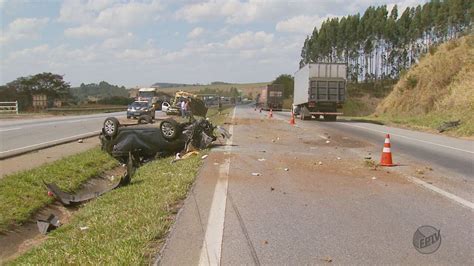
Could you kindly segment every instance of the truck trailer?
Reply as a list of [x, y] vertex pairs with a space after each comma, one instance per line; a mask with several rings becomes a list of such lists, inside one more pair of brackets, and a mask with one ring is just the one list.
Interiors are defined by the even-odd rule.
[[279, 110], [281, 111], [283, 107], [283, 86], [279, 84], [274, 84], [272, 85], [267, 85], [267, 87], [263, 88], [261, 92], [258, 96], [258, 101], [257, 99], [258, 106], [264, 110]]
[[334, 63], [312, 63], [304, 66], [295, 73], [293, 111], [295, 115], [299, 115], [302, 120], [310, 119], [314, 116], [317, 120], [322, 115], [325, 121], [335, 121], [338, 115], [343, 115], [338, 110], [343, 104], [345, 100], [346, 76], [346, 72], [347, 68], [346, 64]]

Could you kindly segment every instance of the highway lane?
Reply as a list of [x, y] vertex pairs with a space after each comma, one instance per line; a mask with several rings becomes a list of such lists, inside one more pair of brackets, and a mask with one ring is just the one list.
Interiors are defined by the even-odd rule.
[[[434, 134], [411, 130], [368, 123], [346, 121], [326, 122], [296, 120], [297, 124], [304, 127], [309, 127], [316, 126], [329, 129], [347, 134], [382, 147], [385, 135], [387, 133], [391, 135], [392, 151], [393, 155], [402, 154], [406, 154], [417, 160], [442, 168], [448, 172], [457, 174], [464, 177], [470, 178], [474, 178], [474, 141]], [[289, 119], [290, 113], [275, 113], [275, 117], [285, 120]]]
[[[29, 150], [47, 146], [56, 143], [88, 136], [99, 133], [103, 122], [106, 117], [113, 116], [120, 118], [125, 118], [125, 112], [116, 112], [114, 113], [105, 113], [74, 116], [19, 120], [4, 120], [0, 121], [0, 157], [10, 156], [13, 154], [22, 153]], [[163, 112], [157, 111], [156, 114], [157, 117], [164, 116]]]
[[[363, 157], [359, 155], [373, 148], [380, 152], [384, 134], [376, 145], [353, 138], [348, 131], [328, 129], [315, 121], [298, 122], [298, 127], [289, 126], [287, 117], [269, 119], [250, 108], [238, 107], [230, 128], [233, 132], [233, 137], [225, 147], [214, 148], [205, 160], [194, 185], [185, 202], [159, 260], [158, 265], [308, 265], [329, 263], [346, 264], [472, 264], [474, 234], [472, 224], [474, 216], [473, 207], [464, 206], [446, 197], [428, 190], [412, 182], [394, 168], [373, 169], [363, 164]], [[430, 225], [440, 230], [442, 238], [441, 245], [437, 251], [427, 255], [419, 253], [413, 245], [414, 234], [421, 225]], [[459, 182], [464, 186], [473, 184], [473, 180]]]

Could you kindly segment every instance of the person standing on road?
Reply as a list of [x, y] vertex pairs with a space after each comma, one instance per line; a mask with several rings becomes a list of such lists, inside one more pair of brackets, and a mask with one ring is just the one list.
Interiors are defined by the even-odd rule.
[[190, 106], [190, 100], [189, 98], [185, 100], [185, 116], [188, 117], [192, 114], [189, 113], [191, 113]]
[[182, 99], [180, 107], [181, 107], [181, 114], [182, 118], [185, 118], [186, 114], [186, 100], [184, 99]]

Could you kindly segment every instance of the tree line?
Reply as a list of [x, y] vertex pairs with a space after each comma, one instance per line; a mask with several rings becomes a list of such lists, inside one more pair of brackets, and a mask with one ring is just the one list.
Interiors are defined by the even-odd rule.
[[315, 27], [311, 36], [306, 37], [301, 53], [300, 68], [309, 63], [319, 62], [336, 63], [346, 63], [348, 67], [348, 79], [353, 81], [383, 79], [388, 78], [398, 78], [401, 72], [415, 63], [423, 53], [429, 52], [433, 53], [438, 44], [465, 34], [472, 34], [472, 30], [474, 14], [474, 0], [432, 0], [424, 4], [406, 8], [400, 16], [396, 5], [389, 11], [386, 6], [372, 7], [367, 8], [363, 15], [350, 15], [340, 18], [331, 18], [323, 22], [319, 30]]
[[86, 102], [88, 101], [88, 96], [92, 96], [98, 98], [98, 103], [103, 104], [124, 105], [130, 103], [134, 99], [130, 99], [127, 89], [123, 86], [118, 86], [110, 84], [104, 81], [98, 83], [82, 84], [78, 87], [72, 88], [69, 83], [65, 81], [62, 75], [46, 72], [28, 76], [20, 77], [4, 85], [0, 86], [0, 99], [3, 101], [18, 101], [20, 111], [32, 109], [33, 105], [33, 95], [41, 94], [47, 96], [47, 107], [52, 107], [54, 100], [60, 100], [63, 105], [73, 105]]

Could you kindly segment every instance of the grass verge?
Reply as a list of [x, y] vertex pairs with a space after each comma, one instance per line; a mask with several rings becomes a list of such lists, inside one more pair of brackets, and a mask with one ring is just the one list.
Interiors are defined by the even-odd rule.
[[25, 222], [38, 210], [51, 203], [53, 199], [47, 196], [46, 190], [43, 181], [55, 183], [66, 191], [73, 191], [79, 188], [82, 183], [104, 171], [112, 168], [118, 164], [118, 162], [98, 148], [74, 155], [37, 168], [5, 176], [0, 182], [0, 232], [8, 230], [11, 226]]
[[[69, 223], [50, 233], [48, 239], [42, 244], [9, 263], [13, 265], [37, 264], [101, 264], [105, 262], [109, 264], [149, 264], [152, 256], [158, 252], [158, 248], [165, 240], [165, 236], [173, 222], [179, 204], [186, 196], [202, 163], [200, 156], [196, 156], [170, 164], [171, 158], [163, 158], [146, 164], [139, 168], [135, 174], [130, 185], [110, 192], [98, 198], [83, 205], [75, 214]], [[220, 114], [216, 108], [209, 109], [208, 115], [211, 121], [217, 125], [225, 123], [234, 106], [223, 107]], [[85, 225], [88, 230], [81, 230]]]
[[[156, 246], [162, 242], [173, 221], [173, 215], [177, 212], [176, 204], [185, 198], [188, 190], [192, 184], [201, 162], [200, 156], [196, 156], [170, 164], [170, 158], [160, 159], [146, 164], [139, 168], [134, 176], [130, 185], [110, 192], [84, 205], [76, 214], [69, 223], [50, 233], [46, 242], [13, 261], [10, 263], [19, 265], [30, 264], [38, 265], [61, 264], [100, 264], [106, 262], [110, 264], [149, 264], [150, 258], [146, 255], [151, 252], [156, 253]], [[79, 230], [83, 226], [88, 226], [87, 230]]]

